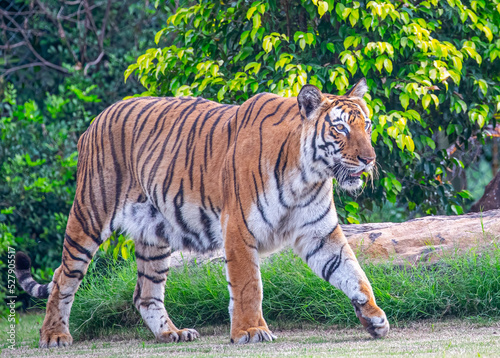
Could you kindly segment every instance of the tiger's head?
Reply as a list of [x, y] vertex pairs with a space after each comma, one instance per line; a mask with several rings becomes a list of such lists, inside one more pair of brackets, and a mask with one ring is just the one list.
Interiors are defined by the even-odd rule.
[[307, 85], [302, 88], [297, 98], [298, 103], [303, 122], [302, 147], [311, 171], [321, 178], [335, 178], [341, 188], [351, 191], [359, 189], [362, 185], [361, 174], [365, 172], [372, 173], [376, 157], [371, 141], [371, 123], [368, 110], [363, 97], [368, 89], [365, 79], [362, 79], [343, 96], [336, 96], [322, 93], [318, 88], [312, 85]]

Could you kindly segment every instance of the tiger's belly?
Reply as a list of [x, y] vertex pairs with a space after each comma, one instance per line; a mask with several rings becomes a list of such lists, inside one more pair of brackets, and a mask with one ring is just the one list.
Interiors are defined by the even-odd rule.
[[216, 208], [206, 209], [201, 206], [185, 202], [180, 205], [174, 200], [168, 201], [157, 209], [149, 199], [142, 203], [137, 202], [126, 204], [122, 212], [121, 226], [131, 237], [153, 247], [162, 243], [167, 244], [174, 250], [190, 250], [200, 252], [204, 252], [217, 249], [222, 247], [222, 234], [220, 222], [220, 214]]

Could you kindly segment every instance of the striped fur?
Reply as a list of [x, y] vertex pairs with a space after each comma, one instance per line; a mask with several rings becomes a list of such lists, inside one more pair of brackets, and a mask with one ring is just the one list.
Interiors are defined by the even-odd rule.
[[367, 88], [363, 79], [345, 96], [324, 95], [314, 86], [305, 86], [297, 98], [284, 98], [266, 93], [257, 95], [240, 106], [219, 104], [200, 98], [136, 98], [116, 103], [101, 113], [80, 138], [76, 196], [69, 216], [63, 248], [62, 262], [50, 284], [38, 285], [31, 276], [29, 258], [23, 253], [18, 254], [17, 274], [22, 287], [34, 297], [49, 297], [40, 339], [40, 347], [64, 346], [73, 342], [68, 327], [69, 314], [75, 293], [95, 252], [114, 230], [122, 230], [135, 239], [138, 270], [138, 278], [133, 300], [144, 320], [159, 341], [190, 341], [200, 336], [194, 329], [176, 329], [162, 304], [171, 251], [186, 249], [201, 252], [224, 247], [227, 277], [230, 294], [231, 342], [243, 343], [274, 340], [262, 314], [262, 287], [259, 269], [259, 253], [273, 251], [289, 243], [318, 275], [346, 293], [362, 323], [374, 337], [384, 336], [390, 330], [384, 312], [377, 307], [370, 284], [360, 267], [339, 226], [332, 194], [332, 177], [346, 190], [355, 190], [361, 186], [360, 173], [372, 170], [375, 156], [371, 143], [368, 111], [362, 98]]

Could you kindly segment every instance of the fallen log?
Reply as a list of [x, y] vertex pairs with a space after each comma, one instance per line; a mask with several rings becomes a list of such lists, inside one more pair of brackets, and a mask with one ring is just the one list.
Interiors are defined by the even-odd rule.
[[[400, 264], [404, 262], [416, 263], [420, 261], [435, 261], [442, 253], [469, 249], [473, 247], [485, 248], [497, 242], [500, 243], [500, 210], [492, 210], [481, 213], [473, 213], [457, 216], [431, 216], [414, 219], [403, 223], [378, 223], [341, 225], [349, 243], [359, 258], [373, 262], [390, 261]], [[175, 252], [172, 256], [172, 266], [181, 266], [189, 264], [218, 260], [223, 258], [222, 249], [201, 255], [193, 252]]]
[[382, 223], [351, 225], [343, 225], [342, 227], [349, 243], [358, 256], [371, 261], [377, 261], [393, 259], [398, 262], [407, 261], [414, 263], [420, 261], [435, 260], [443, 253], [469, 249], [473, 247], [486, 247], [500, 241], [500, 210], [492, 210], [480, 213], [473, 213], [457, 216], [431, 216], [414, 219], [403, 223]]

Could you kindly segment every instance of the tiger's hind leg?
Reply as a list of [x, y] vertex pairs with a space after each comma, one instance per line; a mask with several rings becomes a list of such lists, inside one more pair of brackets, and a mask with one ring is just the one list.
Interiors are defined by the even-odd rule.
[[67, 225], [63, 247], [62, 262], [61, 266], [55, 270], [52, 283], [47, 286], [51, 289], [47, 304], [45, 318], [40, 333], [39, 348], [59, 347], [71, 345], [73, 341], [69, 331], [69, 317], [75, 294], [86, 272], [93, 256], [97, 250], [101, 241], [102, 237], [101, 233], [93, 232], [89, 227], [83, 227], [75, 214], [75, 203], [70, 214]]
[[159, 342], [170, 342], [191, 341], [199, 337], [199, 333], [193, 329], [178, 329], [170, 319], [164, 306], [164, 301], [165, 285], [170, 263], [171, 248], [163, 242], [153, 246], [151, 246], [136, 239], [135, 248], [138, 275], [136, 287], [133, 298], [135, 307], [137, 308], [146, 324], [151, 330]]

